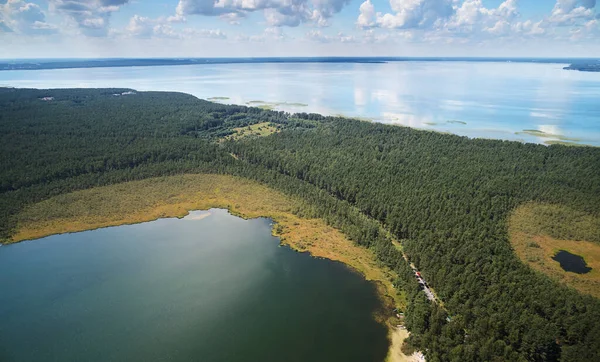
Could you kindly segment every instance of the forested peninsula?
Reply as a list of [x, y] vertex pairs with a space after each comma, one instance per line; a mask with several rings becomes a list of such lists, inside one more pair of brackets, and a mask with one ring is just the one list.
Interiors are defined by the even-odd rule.
[[596, 59], [597, 60], [579, 61], [575, 62], [566, 67], [562, 69], [569, 70], [575, 70], [585, 72], [600, 72], [600, 60]]
[[[483, 140], [315, 114], [293, 114], [243, 106], [215, 104], [182, 93], [140, 92], [129, 89], [63, 89], [47, 90], [0, 88], [0, 151], [0, 237], [3, 243], [15, 242], [28, 225], [46, 225], [69, 212], [43, 213], [55, 205], [80, 200], [78, 192], [92, 193], [116, 192], [123, 183], [141, 182], [156, 193], [155, 180], [194, 180], [192, 175], [223, 175], [273, 189], [293, 202], [284, 210], [297, 217], [322, 221], [374, 255], [382, 268], [389, 270], [406, 301], [405, 323], [411, 334], [404, 349], [420, 349], [430, 361], [600, 361], [600, 301], [582, 287], [577, 289], [519, 258], [511, 243], [511, 230], [532, 237], [544, 234], [534, 242], [523, 242], [523, 248], [544, 249], [535, 242], [585, 239], [592, 248], [600, 244], [595, 227], [600, 216], [600, 148], [586, 147], [548, 146], [496, 140]], [[415, 278], [409, 262], [416, 265], [444, 304], [430, 303]], [[584, 232], [549, 224], [543, 220], [572, 221], [585, 227]], [[95, 210], [96, 215], [111, 217], [118, 211]], [[513, 220], [539, 211], [546, 214]], [[172, 194], [174, 198], [185, 201], [185, 194]], [[529, 213], [515, 212], [525, 204]]]

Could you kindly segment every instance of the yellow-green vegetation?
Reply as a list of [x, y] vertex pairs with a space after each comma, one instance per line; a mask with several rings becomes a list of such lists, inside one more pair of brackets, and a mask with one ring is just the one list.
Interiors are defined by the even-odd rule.
[[[509, 222], [509, 232], [512, 246], [521, 260], [536, 270], [541, 272], [562, 283], [574, 288], [583, 293], [600, 298], [600, 217], [592, 215], [563, 206], [537, 203], [527, 203], [517, 208], [511, 215]], [[578, 274], [564, 271], [552, 257], [560, 250], [565, 250], [573, 254], [582, 256], [587, 264], [592, 270], [585, 274]]]
[[544, 142], [544, 143], [548, 145], [562, 145], [566, 146], [583, 147], [587, 147], [588, 145], [583, 144], [575, 142], [564, 141], [558, 140], [548, 140]]
[[342, 262], [363, 274], [367, 280], [374, 281], [388, 306], [393, 304], [404, 309], [404, 298], [391, 285], [396, 276], [389, 270], [381, 266], [371, 251], [356, 245], [337, 230], [327, 225], [320, 219], [307, 219], [296, 216], [293, 212], [301, 207], [301, 202], [253, 181], [228, 175], [192, 174], [155, 178], [94, 188], [57, 196], [28, 207], [17, 215], [17, 231], [10, 242], [33, 239], [55, 234], [81, 231], [104, 227], [144, 222], [167, 217], [183, 217], [191, 210], [200, 210], [214, 208], [227, 208], [232, 214], [246, 218], [269, 217], [277, 223], [273, 233], [281, 238], [281, 243], [301, 252], [308, 252], [315, 256]]
[[229, 97], [217, 96], [215, 97], [211, 97], [206, 99], [209, 101], [218, 101], [227, 100], [231, 99]]
[[264, 105], [260, 105], [256, 107], [264, 110], [273, 110], [275, 106], [267, 104], [262, 104]]
[[281, 106], [302, 107], [306, 107], [309, 105], [304, 103], [290, 102], [267, 102], [259, 100], [253, 100], [245, 103], [248, 105], [267, 110], [271, 110], [275, 108]]
[[278, 128], [269, 122], [263, 122], [244, 127], [234, 128], [235, 133], [225, 137], [227, 139], [238, 140], [244, 137], [254, 136], [255, 137], [267, 136], [276, 132], [278, 132]]
[[[520, 135], [529, 135], [544, 138], [552, 138], [556, 140], [552, 141], [548, 142], [554, 142], [553, 144], [558, 144], [558, 141], [563, 141], [579, 142], [579, 139], [566, 136], [562, 135], [549, 133], [539, 130], [530, 129], [526, 129], [519, 132], [515, 132], [515, 134]], [[550, 144], [552, 143], [548, 143], [546, 144]]]
[[296, 107], [307, 107], [308, 105], [308, 104], [296, 102], [283, 102], [285, 103], [280, 103], [277, 105], [282, 105]]

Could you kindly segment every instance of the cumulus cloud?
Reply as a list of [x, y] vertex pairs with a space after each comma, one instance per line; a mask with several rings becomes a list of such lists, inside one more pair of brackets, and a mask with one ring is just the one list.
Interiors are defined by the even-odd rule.
[[179, 0], [176, 10], [176, 16], [183, 17], [190, 15], [218, 16], [230, 22], [237, 22], [249, 13], [260, 11], [264, 14], [266, 23], [270, 26], [276, 27], [287, 26], [294, 27], [304, 23], [313, 23], [319, 26], [328, 26], [330, 18], [339, 13], [351, 0]]
[[45, 21], [45, 14], [37, 4], [27, 2], [20, 0], [9, 0], [5, 3], [0, 5], [0, 31], [7, 32], [16, 32], [24, 34], [35, 35], [52, 34], [57, 32], [57, 28]]
[[513, 29], [517, 34], [521, 34], [529, 36], [537, 36], [545, 34], [546, 30], [543, 25], [543, 21], [534, 22], [530, 20], [525, 20], [527, 21], [517, 23], [513, 25]]
[[75, 21], [82, 33], [89, 36], [104, 36], [108, 34], [108, 30], [109, 20], [112, 13], [118, 11], [122, 5], [126, 4], [130, 0], [49, 0], [51, 9], [59, 13], [64, 14]]
[[225, 33], [219, 29], [201, 29], [187, 28], [183, 30], [184, 36], [188, 38], [203, 38], [222, 39], [226, 39], [227, 37]]
[[370, 28], [375, 26], [376, 15], [374, 7], [370, 0], [367, 0], [360, 5], [359, 10], [360, 14], [357, 20], [357, 25], [362, 28]]
[[454, 11], [452, 0], [390, 0], [390, 7], [394, 13], [388, 13], [381, 15], [377, 14], [377, 24], [382, 27], [387, 28], [405, 29], [414, 28], [428, 28], [443, 20], [447, 19], [453, 15]]
[[562, 26], [567, 25], [574, 25], [593, 20], [596, 16], [595, 8], [596, 4], [596, 0], [557, 0], [557, 1], [548, 20], [552, 23]]
[[357, 41], [356, 37], [352, 36], [346, 35], [340, 32], [333, 36], [324, 34], [319, 30], [313, 30], [306, 33], [305, 37], [306, 39], [323, 43], [328, 43], [332, 42], [341, 43], [356, 43]]
[[[518, 0], [505, 0], [496, 7], [487, 8], [481, 0], [390, 0], [390, 7], [395, 12], [384, 14], [376, 12], [371, 0], [366, 0], [359, 8], [360, 13], [356, 21], [357, 26], [363, 29], [385, 28], [400, 31], [397, 35], [409, 40], [418, 37], [422, 41], [430, 42], [463, 43], [471, 41], [482, 41], [489, 38], [515, 36], [530, 37], [539, 36], [546, 33], [546, 20], [535, 22], [529, 20], [521, 21], [518, 6]], [[589, 4], [595, 4], [595, 0], [585, 0]]]
[[147, 17], [143, 17], [138, 15], [134, 15], [130, 20], [126, 28], [125, 29], [128, 34], [136, 37], [140, 37], [145, 38], [150, 37], [153, 33], [154, 26], [156, 26], [155, 21]]
[[310, 16], [308, 9], [302, 9], [294, 6], [286, 11], [282, 11], [282, 9], [268, 8], [264, 9], [263, 12], [265, 19], [266, 23], [270, 26], [278, 27], [285, 26], [294, 27], [298, 26], [303, 22], [307, 21]]
[[255, 35], [251, 35], [241, 34], [235, 37], [235, 40], [241, 42], [254, 42], [277, 41], [283, 41], [290, 38], [284, 33], [281, 27], [269, 27], [264, 30], [262, 34]]
[[227, 37], [225, 33], [218, 29], [204, 29], [186, 28], [180, 31], [175, 30], [170, 24], [174, 21], [169, 18], [160, 18], [154, 19], [137, 15], [133, 15], [125, 29], [125, 35], [133, 37], [144, 38], [149, 38], [153, 37], [160, 38], [167, 38], [186, 39], [203, 38], [226, 39]]
[[520, 17], [517, 6], [517, 0], [507, 0], [503, 2], [496, 8], [486, 8], [483, 4], [481, 0], [465, 0], [460, 7], [455, 7], [455, 15], [444, 25], [450, 29], [462, 33], [474, 33], [483, 32], [497, 36], [506, 35], [510, 34], [516, 31], [520, 23], [516, 20]]
[[454, 15], [447, 25], [451, 27], [474, 26], [488, 27], [493, 26], [502, 26], [497, 23], [510, 23], [519, 16], [516, 0], [507, 0], [500, 4], [498, 8], [489, 9], [484, 6], [481, 0], [465, 0], [460, 7], [456, 7]]
[[346, 5], [350, 3], [350, 0], [312, 0], [312, 8], [313, 8], [311, 20], [312, 20], [318, 24], [316, 25], [325, 26], [329, 25], [329, 19], [342, 10]]

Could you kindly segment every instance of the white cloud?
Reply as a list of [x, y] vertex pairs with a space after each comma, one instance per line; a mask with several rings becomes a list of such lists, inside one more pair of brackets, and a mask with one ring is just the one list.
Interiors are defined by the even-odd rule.
[[317, 25], [321, 26], [325, 26], [329, 25], [329, 19], [342, 10], [352, 0], [312, 0], [313, 9], [311, 18]]
[[239, 42], [254, 42], [277, 41], [283, 41], [287, 39], [292, 39], [286, 35], [280, 27], [269, 27], [264, 29], [263, 33], [258, 35], [251, 35], [241, 34], [235, 37], [235, 40]]
[[240, 13], [227, 13], [229, 14], [224, 14], [220, 16], [221, 19], [233, 25], [238, 25], [242, 22], [240, 21], [245, 18], [245, 15]]
[[520, 34], [527, 36], [537, 36], [545, 34], [547, 30], [543, 26], [543, 21], [534, 22], [530, 20], [525, 20], [527, 21], [517, 23], [513, 25], [513, 29], [515, 33]]
[[570, 37], [571, 40], [576, 41], [585, 40], [583, 39], [596, 40], [600, 37], [600, 22], [598, 19], [594, 19], [587, 22], [581, 26], [572, 30]]
[[381, 15], [377, 13], [377, 24], [382, 27], [387, 28], [409, 29], [410, 28], [427, 28], [431, 27], [440, 21], [444, 21], [452, 16], [454, 12], [453, 4], [453, 0], [390, 0], [390, 5], [394, 13], [388, 13]]
[[126, 4], [130, 0], [49, 0], [50, 5], [50, 9], [58, 13], [64, 14], [74, 21], [83, 34], [90, 36], [106, 36], [108, 32], [109, 19], [112, 13], [118, 11], [122, 5]]
[[579, 24], [586, 21], [593, 20], [596, 16], [595, 8], [596, 0], [557, 0], [557, 1], [548, 20], [552, 23], [561, 26]]
[[[367, 0], [360, 5], [360, 13], [357, 20], [357, 26], [364, 29], [381, 28], [402, 30], [402, 32], [389, 35], [416, 41], [435, 43], [457, 44], [476, 43], [492, 39], [508, 37], [525, 38], [541, 36], [547, 33], [547, 20], [535, 22], [528, 20], [522, 21], [518, 8], [518, 0], [505, 0], [494, 8], [487, 8], [481, 0], [390, 0], [390, 5], [394, 13], [381, 14], [376, 11], [371, 0]], [[596, 0], [588, 0], [589, 4]]]
[[[352, 5], [357, 13], [353, 26], [347, 28], [347, 23], [340, 23], [335, 32], [319, 28], [327, 26], [350, 4], [350, 0], [178, 0], [176, 11], [150, 17], [143, 1], [118, 0], [0, 0], [0, 35], [5, 44], [15, 44], [24, 40], [24, 36], [61, 33], [63, 37], [54, 36], [52, 41], [79, 39], [90, 44], [101, 44], [108, 49], [114, 47], [125, 51], [125, 44], [158, 44], [169, 47], [180, 47], [180, 54], [192, 53], [182, 44], [219, 44], [218, 39], [230, 39], [227, 43], [233, 43], [235, 39], [246, 42], [278, 41], [277, 45], [265, 48], [265, 53], [271, 54], [287, 47], [293, 53], [303, 46], [321, 55], [348, 49], [348, 53], [356, 54], [361, 51], [343, 43], [357, 42], [365, 45], [364, 51], [378, 50], [379, 54], [450, 54], [461, 55], [465, 49], [472, 49], [471, 54], [484, 48], [499, 53], [505, 48], [520, 49], [533, 55], [534, 51], [552, 48], [562, 50], [571, 47], [591, 56], [598, 48], [600, 33], [600, 15], [596, 9], [597, 0], [553, 0], [546, 13], [537, 13], [535, 19], [523, 18], [519, 11], [519, 0], [389, 0], [389, 9], [384, 11], [380, 1], [362, 0]], [[258, 16], [263, 18], [244, 28], [245, 34], [233, 37], [218, 29], [184, 28], [189, 17], [198, 16], [218, 17], [230, 24], [253, 21]], [[114, 28], [113, 15], [129, 3], [136, 14], [125, 25]], [[282, 29], [300, 26], [306, 27], [296, 39], [285, 34]], [[248, 47], [245, 52], [254, 52], [253, 44], [237, 44]], [[257, 34], [252, 30], [257, 27], [268, 28]], [[48, 23], [47, 19], [61, 25], [60, 29]], [[80, 37], [81, 34], [100, 38]]]
[[149, 37], [153, 35], [154, 30], [154, 26], [157, 26], [156, 21], [147, 17], [143, 17], [138, 15], [134, 15], [130, 20], [129, 23], [125, 29], [128, 35], [139, 37]]
[[303, 23], [310, 23], [320, 26], [325, 26], [329, 25], [329, 19], [342, 10], [344, 6], [348, 4], [351, 0], [179, 0], [176, 10], [176, 14], [181, 17], [192, 15], [219, 16], [227, 21], [236, 23], [248, 13], [259, 11], [263, 11], [266, 22], [269, 26], [288, 26], [293, 27], [298, 26]]
[[367, 0], [361, 4], [359, 8], [360, 14], [357, 20], [357, 25], [362, 28], [370, 28], [375, 26], [375, 15], [376, 17], [375, 9], [373, 5], [370, 0]]
[[188, 39], [203, 38], [226, 39], [227, 37], [225, 33], [218, 29], [204, 29], [186, 28], [181, 31], [176, 31], [170, 24], [174, 21], [170, 18], [161, 18], [153, 19], [137, 15], [134, 15], [126, 26], [124, 35], [132, 37], [145, 38], [149, 38], [153, 37], [158, 38], [169, 38]]
[[268, 8], [263, 11], [266, 23], [270, 26], [278, 26], [276, 27], [284, 26], [295, 27], [299, 25], [303, 22], [310, 17], [310, 13], [301, 9], [294, 8], [292, 11], [288, 11], [283, 13], [278, 9]]
[[53, 25], [46, 23], [45, 18], [45, 14], [37, 4], [27, 2], [20, 0], [9, 0], [4, 4], [0, 4], [0, 31], [7, 32], [16, 32], [24, 34], [33, 35], [52, 34], [58, 32], [57, 28]]
[[306, 39], [319, 42], [326, 43], [332, 42], [341, 43], [354, 43], [359, 41], [353, 36], [346, 35], [340, 32], [332, 36], [323, 34], [321, 30], [312, 30], [305, 34]]
[[203, 29], [187, 28], [183, 30], [184, 37], [189, 38], [203, 38], [222, 39], [226, 39], [227, 37], [225, 33], [219, 29]]

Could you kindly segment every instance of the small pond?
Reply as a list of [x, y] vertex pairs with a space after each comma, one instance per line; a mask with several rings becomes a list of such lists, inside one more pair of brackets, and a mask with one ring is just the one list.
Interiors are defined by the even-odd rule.
[[564, 250], [560, 250], [552, 259], [560, 263], [561, 268], [566, 271], [575, 273], [580, 274], [584, 274], [590, 272], [593, 268], [588, 267], [583, 257], [578, 255], [572, 254]]

